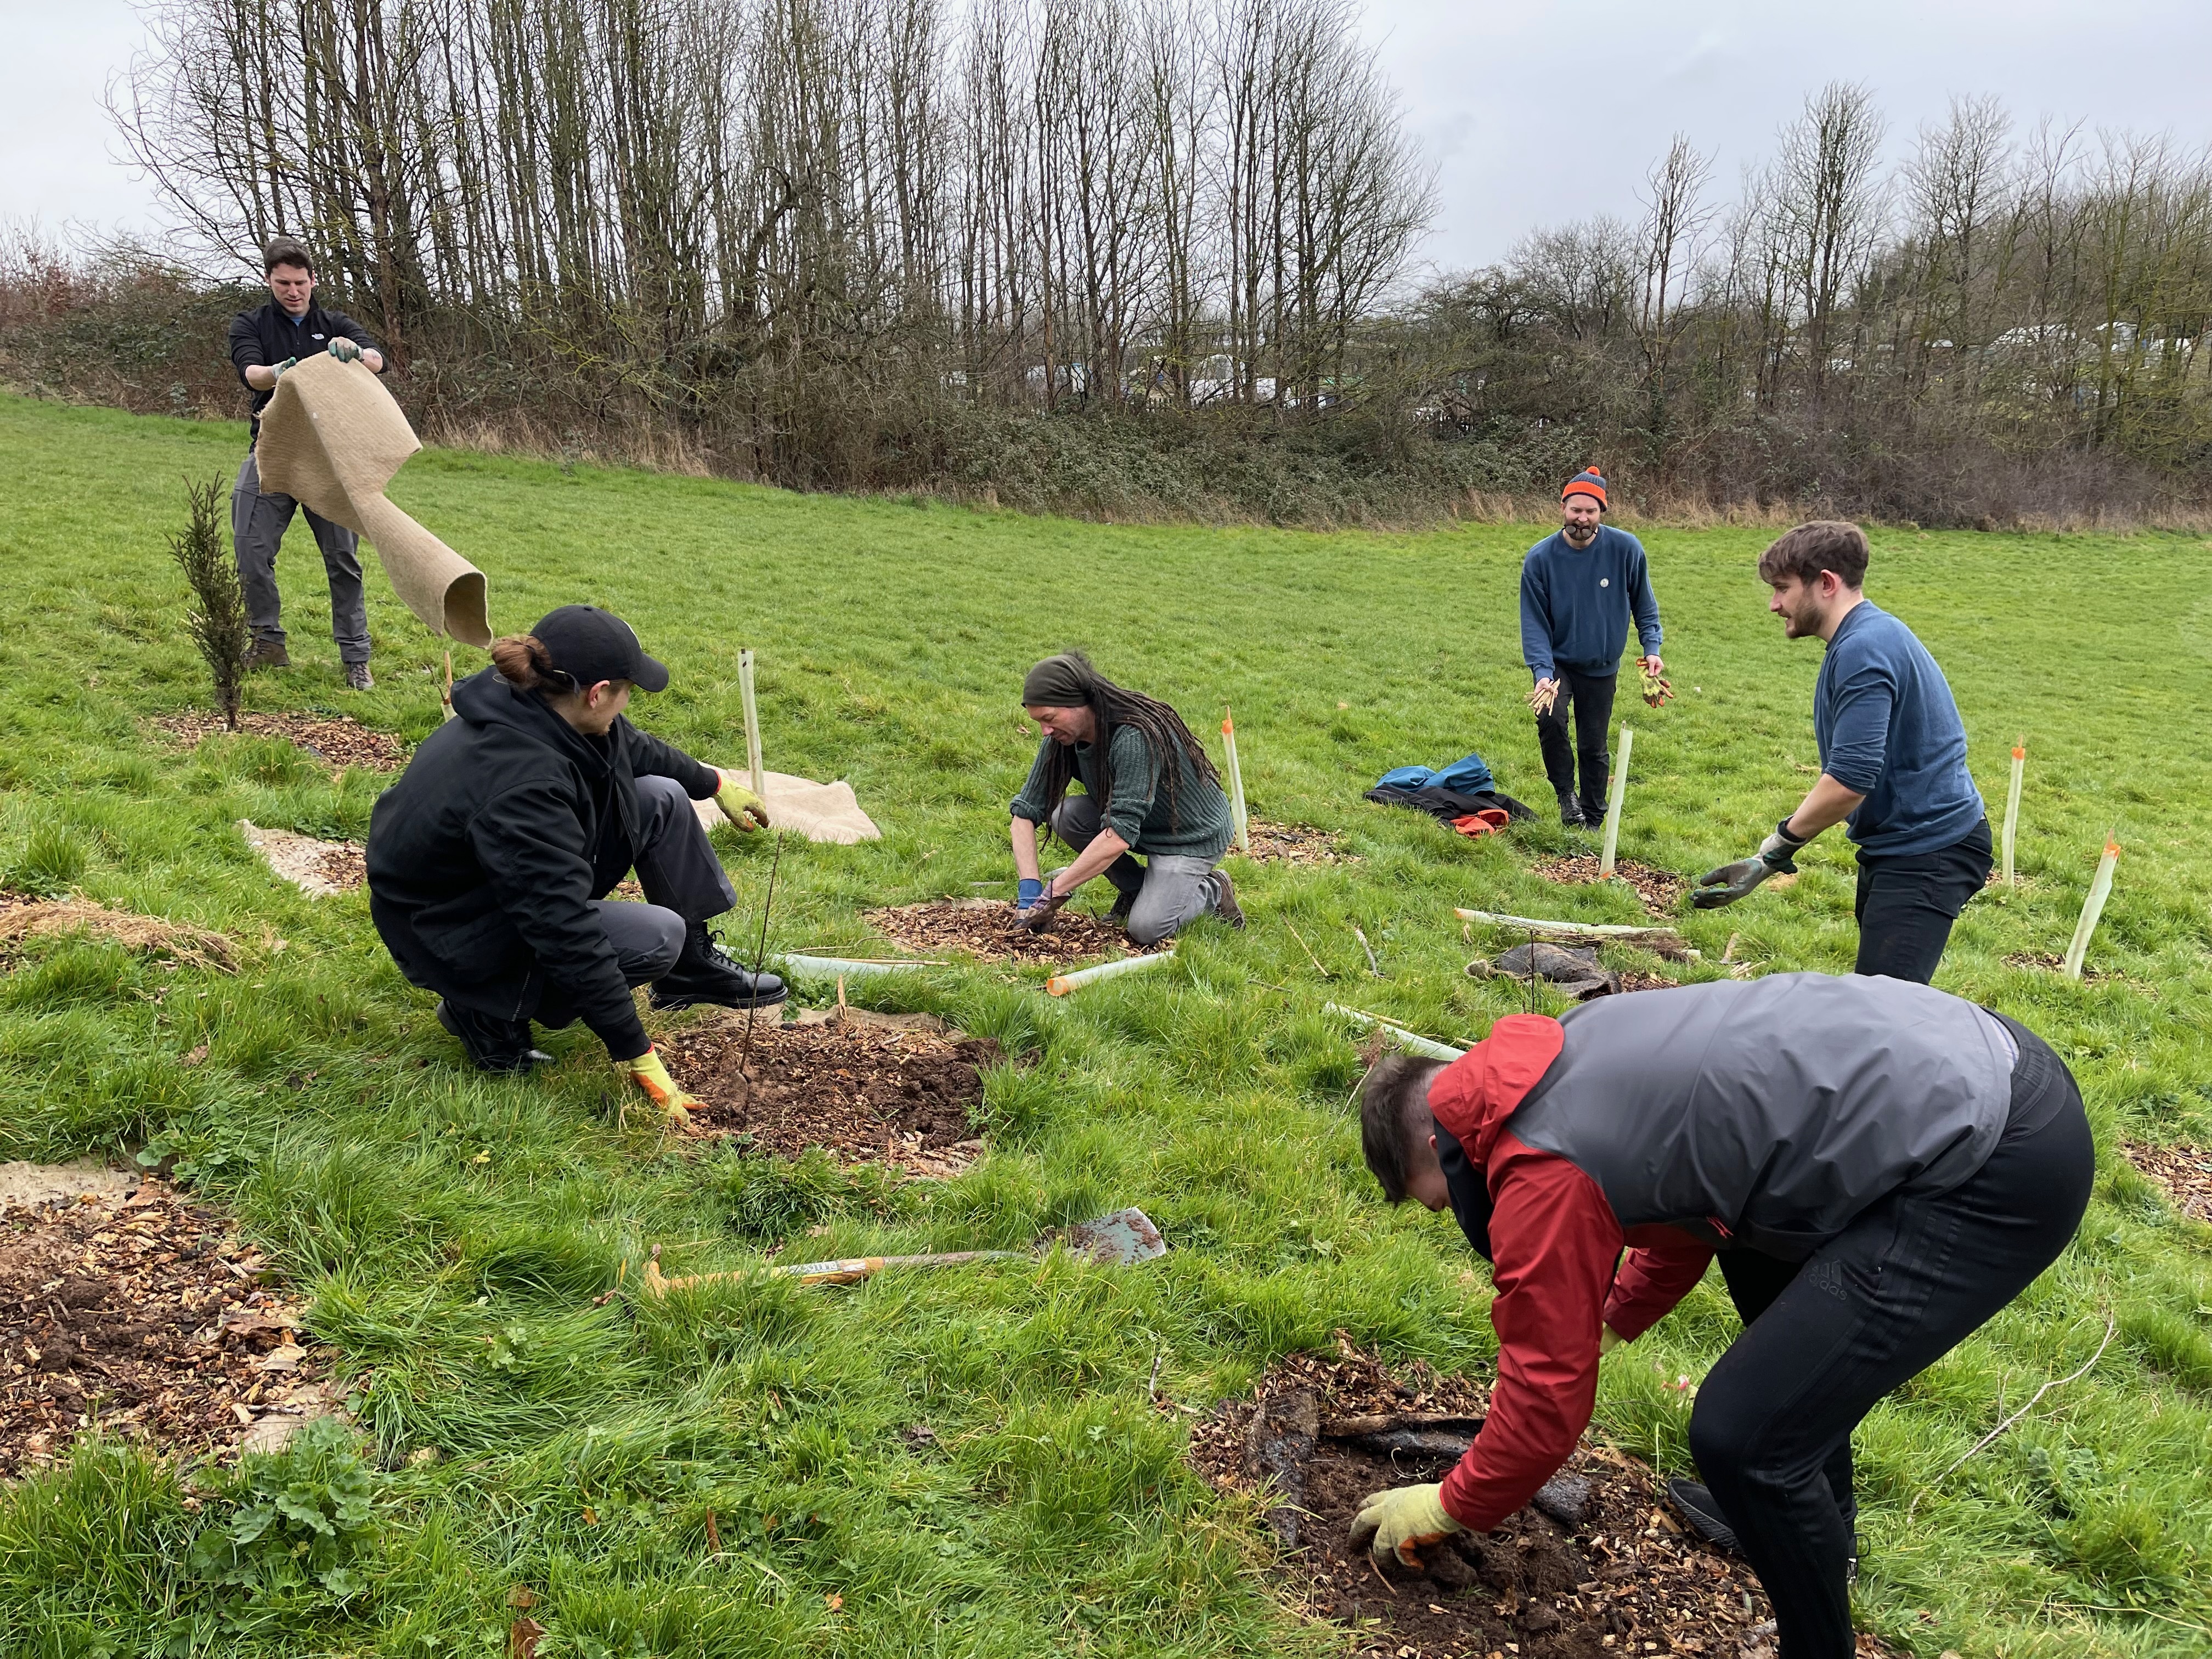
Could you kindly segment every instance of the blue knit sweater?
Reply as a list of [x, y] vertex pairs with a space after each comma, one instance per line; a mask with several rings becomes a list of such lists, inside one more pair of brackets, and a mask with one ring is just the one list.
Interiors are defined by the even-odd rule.
[[1637, 537], [1602, 525], [1589, 548], [1577, 550], [1558, 532], [1532, 547], [1523, 560], [1520, 606], [1524, 659], [1536, 681], [1555, 677], [1559, 665], [1594, 678], [1616, 673], [1632, 613], [1644, 654], [1657, 653], [1662, 640], [1657, 603], [1650, 580], [1645, 553]]
[[1849, 836], [1865, 856], [1899, 856], [1939, 850], [1961, 841], [1984, 817], [1984, 806], [1968, 769], [1963, 723], [1944, 675], [1905, 623], [1868, 601], [1848, 611], [1828, 643], [1814, 691], [1814, 724], [1823, 772], [1865, 798], [1847, 820]]

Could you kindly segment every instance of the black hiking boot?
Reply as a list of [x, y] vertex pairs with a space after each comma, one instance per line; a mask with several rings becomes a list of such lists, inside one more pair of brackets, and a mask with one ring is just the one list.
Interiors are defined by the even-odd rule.
[[1142, 888], [1124, 890], [1116, 888], [1115, 899], [1104, 919], [1109, 924], [1126, 927]]
[[1688, 1522], [1694, 1534], [1723, 1553], [1740, 1556], [1741, 1551], [1735, 1529], [1725, 1519], [1705, 1485], [1680, 1478], [1673, 1478], [1667, 1482], [1667, 1494], [1672, 1505]]
[[291, 666], [285, 642], [264, 639], [255, 641], [244, 659], [242, 667], [248, 672], [270, 668], [288, 668]]
[[672, 969], [650, 987], [649, 1001], [656, 1010], [675, 1010], [705, 1003], [738, 1009], [772, 1006], [786, 1000], [789, 990], [777, 975], [744, 970], [720, 948], [703, 921], [690, 922], [683, 951]]
[[532, 1047], [528, 1021], [507, 1021], [457, 1006], [441, 1000], [435, 1008], [435, 1018], [443, 1029], [459, 1041], [471, 1062], [481, 1070], [495, 1073], [526, 1073], [540, 1065], [550, 1063], [552, 1056]]
[[1585, 827], [1585, 821], [1580, 805], [1571, 791], [1558, 791], [1558, 799], [1560, 814], [1560, 822], [1563, 828], [1577, 829]]
[[1245, 918], [1237, 902], [1231, 876], [1226, 868], [1217, 868], [1212, 872], [1218, 887], [1212, 911], [1218, 917], [1234, 928], [1242, 929], [1246, 926]]

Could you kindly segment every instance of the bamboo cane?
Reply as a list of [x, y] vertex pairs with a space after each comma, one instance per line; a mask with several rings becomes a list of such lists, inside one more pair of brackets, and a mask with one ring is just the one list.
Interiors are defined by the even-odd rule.
[[1164, 951], [1113, 961], [1066, 975], [1055, 975], [1048, 979], [1046, 988], [1050, 994], [1058, 997], [1102, 980], [1121, 975], [1149, 970], [1173, 959], [1175, 951], [1171, 948]]
[[2063, 961], [2063, 971], [2069, 978], [2081, 979], [2086, 952], [2110, 895], [2120, 849], [2116, 841], [2109, 835], [2072, 940]]
[[1237, 846], [1241, 854], [1249, 856], [1249, 817], [1233, 722], [1229, 708], [1224, 705], [1224, 718], [1222, 726], [1225, 753], [1231, 783], [1231, 800]]
[[749, 648], [741, 648], [739, 655], [739, 676], [750, 786], [755, 794], [765, 798], [765, 781], [754, 672], [754, 653]]
[[2009, 890], [2016, 888], [2015, 861], [2016, 830], [2021, 795], [2026, 752], [2023, 741], [2012, 749], [2008, 798], [2002, 834], [2002, 867], [2003, 882]]
[[1613, 873], [1619, 826], [1624, 804], [1626, 785], [1632, 745], [1632, 731], [1624, 725], [1620, 729], [1620, 751], [1611, 777], [1607, 807], [1604, 823], [1599, 868], [1601, 878], [1609, 878]]

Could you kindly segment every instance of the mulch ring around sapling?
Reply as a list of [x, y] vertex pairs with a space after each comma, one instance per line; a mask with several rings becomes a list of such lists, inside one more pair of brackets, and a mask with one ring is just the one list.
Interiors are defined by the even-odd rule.
[[[1629, 860], [1616, 860], [1613, 878], [1632, 887], [1648, 915], [1656, 918], [1668, 918], [1677, 913], [1681, 897], [1691, 884], [1680, 875]], [[1587, 884], [1601, 881], [1597, 854], [1581, 854], [1541, 861], [1530, 866], [1533, 873], [1547, 880], [1565, 884]]]
[[109, 1182], [102, 1191], [0, 1207], [0, 1478], [64, 1461], [70, 1441], [93, 1430], [136, 1437], [161, 1450], [275, 1449], [300, 1423], [338, 1409], [343, 1393], [327, 1382], [332, 1350], [313, 1345], [301, 1331], [299, 1304], [260, 1285], [264, 1264], [231, 1233], [223, 1218], [150, 1176], [122, 1191]]
[[818, 1146], [848, 1164], [879, 1162], [933, 1178], [956, 1174], [980, 1158], [984, 1146], [972, 1115], [982, 1099], [981, 1070], [1000, 1061], [1000, 1050], [990, 1042], [854, 1021], [780, 1026], [757, 1017], [747, 1060], [744, 1015], [732, 1012], [665, 1038], [657, 1045], [677, 1082], [703, 1103], [691, 1114], [694, 1132], [708, 1136], [745, 1136], [756, 1148], [790, 1158]]
[[1534, 1503], [1487, 1534], [1461, 1534], [1430, 1553], [1427, 1572], [1376, 1566], [1365, 1550], [1348, 1550], [1347, 1531], [1367, 1495], [1394, 1486], [1440, 1479], [1456, 1460], [1488, 1405], [1482, 1386], [1418, 1364], [1396, 1376], [1339, 1334], [1337, 1356], [1291, 1355], [1273, 1367], [1250, 1396], [1228, 1401], [1194, 1428], [1190, 1459], [1216, 1487], [1260, 1494], [1283, 1553], [1276, 1571], [1285, 1595], [1306, 1615], [1346, 1626], [1361, 1655], [1417, 1659], [1516, 1654], [1522, 1659], [1607, 1659], [1686, 1652], [1731, 1659], [1771, 1649], [1771, 1612], [1748, 1567], [1698, 1542], [1661, 1510], [1660, 1487], [1649, 1468], [1611, 1449], [1584, 1444]]
[[190, 747], [211, 736], [248, 736], [285, 740], [335, 770], [350, 768], [378, 771], [394, 771], [406, 763], [407, 749], [397, 737], [364, 726], [351, 717], [306, 712], [249, 713], [241, 714], [240, 732], [232, 734], [218, 714], [189, 712], [153, 718], [151, 724], [177, 742]]
[[2136, 1142], [2123, 1142], [2123, 1150], [2130, 1164], [2163, 1188], [2174, 1209], [2185, 1216], [2212, 1224], [2212, 1149], [2187, 1145], [2161, 1146]]
[[1237, 854], [1232, 842], [1231, 854], [1260, 863], [1279, 862], [1297, 865], [1324, 865], [1362, 861], [1358, 856], [1346, 851], [1340, 838], [1326, 831], [1303, 825], [1280, 824], [1253, 818], [1248, 822], [1249, 853]]
[[1133, 945], [1121, 927], [1070, 906], [1061, 908], [1045, 932], [1035, 934], [1019, 924], [1013, 904], [992, 898], [941, 901], [864, 911], [864, 919], [901, 949], [927, 956], [963, 955], [985, 962], [1060, 966], [1146, 953]]

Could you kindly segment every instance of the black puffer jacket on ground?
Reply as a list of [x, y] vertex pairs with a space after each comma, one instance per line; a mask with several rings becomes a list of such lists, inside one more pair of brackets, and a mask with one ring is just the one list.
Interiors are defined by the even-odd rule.
[[534, 695], [517, 691], [489, 668], [454, 686], [455, 718], [428, 737], [374, 808], [366, 856], [373, 921], [409, 981], [459, 1006], [506, 1019], [528, 1018], [549, 983], [561, 988], [612, 1054], [627, 1059], [644, 1051], [647, 1042], [613, 948], [590, 908], [602, 844], [618, 834], [634, 848], [638, 836], [637, 775], [669, 776], [695, 800], [712, 795], [720, 782], [715, 771], [619, 718], [604, 739], [579, 734]]

